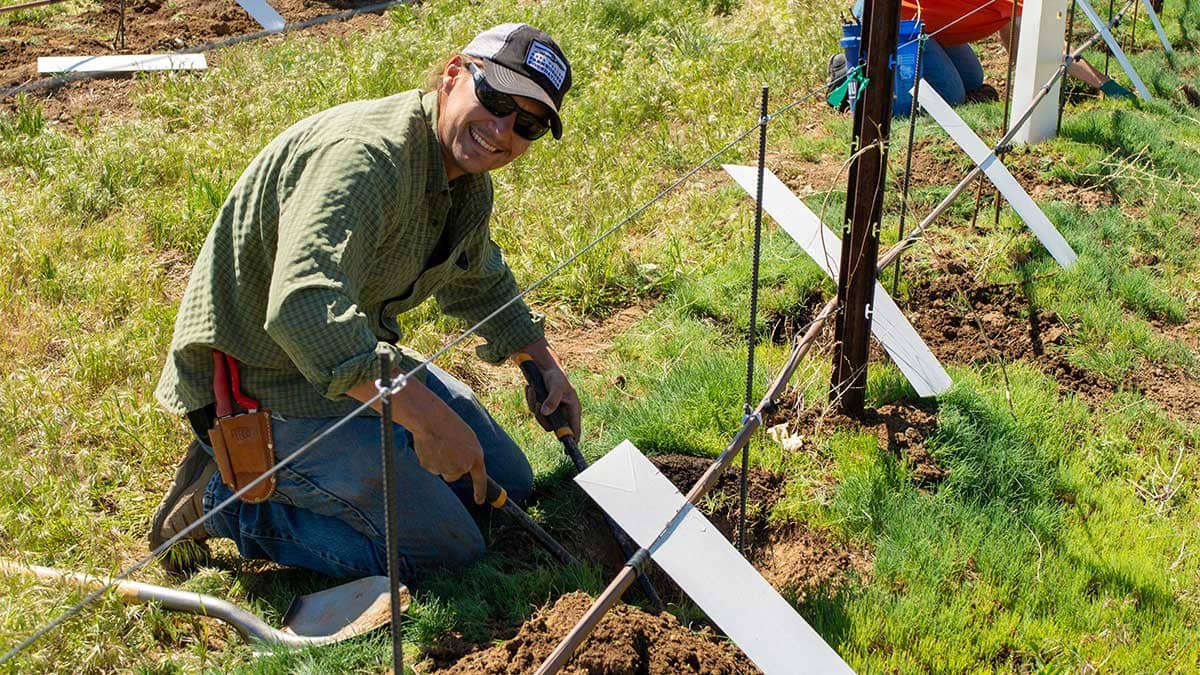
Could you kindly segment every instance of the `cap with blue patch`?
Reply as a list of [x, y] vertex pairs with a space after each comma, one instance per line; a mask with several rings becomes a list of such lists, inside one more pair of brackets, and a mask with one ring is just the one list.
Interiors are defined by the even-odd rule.
[[566, 57], [555, 41], [546, 33], [523, 23], [506, 23], [480, 33], [463, 50], [463, 54], [484, 59], [483, 70], [489, 84], [495, 88], [508, 94], [524, 96], [541, 102], [549, 108], [552, 133], [557, 140], [562, 137], [562, 126], [559, 113], [563, 98], [571, 85], [571, 69]]

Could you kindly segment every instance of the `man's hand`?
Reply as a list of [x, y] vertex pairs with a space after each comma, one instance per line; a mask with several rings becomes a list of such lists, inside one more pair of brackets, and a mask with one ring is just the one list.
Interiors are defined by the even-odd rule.
[[[471, 475], [474, 501], [479, 505], [485, 502], [488, 482], [482, 449], [474, 433], [451, 408], [418, 380], [414, 378], [392, 396], [393, 421], [410, 431], [419, 463], [425, 469], [451, 483], [466, 475]], [[364, 383], [346, 391], [349, 396], [363, 402], [370, 400], [378, 393], [374, 383]], [[377, 401], [373, 406], [378, 411], [382, 408]]]
[[447, 406], [447, 416], [430, 430], [420, 433], [412, 431], [414, 448], [420, 465], [431, 473], [440, 476], [449, 483], [469, 474], [472, 482], [475, 504], [483, 504], [486, 496], [487, 482], [483, 451], [474, 432]]
[[539, 408], [532, 387], [526, 386], [526, 400], [535, 416], [543, 427], [549, 430], [553, 430], [545, 418], [557, 409], [562, 410], [576, 439], [581, 439], [581, 406], [578, 396], [569, 379], [551, 350], [547, 341], [543, 338], [521, 349], [520, 352], [529, 355], [537, 366], [542, 375], [548, 394]]

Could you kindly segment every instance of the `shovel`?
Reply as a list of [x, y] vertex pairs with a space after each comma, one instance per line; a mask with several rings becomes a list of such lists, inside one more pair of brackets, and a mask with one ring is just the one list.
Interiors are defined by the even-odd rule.
[[[248, 641], [289, 648], [300, 648], [336, 643], [373, 630], [389, 623], [390, 611], [388, 578], [384, 576], [371, 576], [346, 583], [332, 588], [295, 598], [285, 615], [281, 629], [274, 628], [255, 615], [225, 600], [212, 596], [133, 581], [118, 581], [112, 587], [125, 602], [133, 604], [156, 603], [166, 609], [215, 618], [232, 626]], [[98, 577], [45, 567], [20, 564], [0, 559], [0, 572], [16, 575], [34, 576], [42, 581], [66, 583], [84, 589], [93, 590], [104, 586], [108, 582]], [[410, 600], [409, 590], [400, 586], [401, 611], [407, 610]]]

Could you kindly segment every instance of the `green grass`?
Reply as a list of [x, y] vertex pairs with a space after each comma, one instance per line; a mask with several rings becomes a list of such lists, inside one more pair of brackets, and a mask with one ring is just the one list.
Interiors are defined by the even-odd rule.
[[[756, 122], [760, 87], [769, 84], [773, 110], [819, 85], [837, 34], [835, 6], [813, 0], [754, 2], [652, 0], [523, 4], [452, 0], [390, 10], [386, 27], [330, 40], [302, 34], [218, 51], [205, 74], [149, 76], [136, 80], [130, 115], [114, 120], [83, 114], [67, 126], [49, 121], [31, 97], [0, 114], [0, 528], [0, 556], [99, 574], [111, 573], [142, 555], [149, 517], [187, 437], [183, 423], [159, 410], [151, 397], [189, 269], [223, 197], [257, 149], [290, 124], [331, 105], [420, 86], [424, 70], [477, 31], [505, 20], [528, 20], [555, 34], [572, 58], [577, 80], [564, 111], [567, 133], [498, 173], [494, 233], [521, 281], [535, 280]], [[868, 551], [872, 569], [841, 587], [810, 592], [797, 608], [858, 671], [1186, 671], [1200, 668], [1200, 545], [1196, 474], [1200, 430], [1134, 391], [1087, 402], [1058, 386], [1034, 363], [950, 367], [956, 388], [939, 399], [939, 422], [927, 448], [950, 475], [935, 491], [914, 486], [910, 469], [879, 445], [873, 432], [848, 425], [807, 438], [812, 451], [786, 453], [765, 438], [753, 443], [752, 462], [785, 473], [787, 487], [771, 521], [802, 522]], [[1062, 272], [1008, 209], [993, 229], [988, 209], [970, 229], [971, 198], [964, 195], [907, 258], [901, 291], [951, 259], [986, 281], [1022, 283], [1032, 302], [1072, 326], [1065, 355], [1075, 364], [1114, 384], [1154, 368], [1197, 374], [1195, 348], [1170, 336], [1195, 324], [1200, 260], [1200, 112], [1181, 103], [1179, 86], [1200, 76], [1195, 9], [1169, 2], [1164, 22], [1179, 53], [1169, 64], [1143, 22], [1132, 59], [1159, 100], [1149, 103], [1082, 102], [1066, 110], [1061, 137], [1008, 159], [1066, 190], [1042, 206], [1080, 256], [1079, 264]], [[713, 164], [671, 193], [532, 295], [556, 326], [601, 322], [615, 309], [642, 303], [649, 313], [586, 367], [568, 362], [586, 405], [584, 453], [593, 460], [627, 437], [648, 454], [680, 452], [713, 458], [726, 446], [742, 419], [752, 202]], [[326, 649], [258, 657], [224, 626], [107, 598], [14, 661], [16, 671], [147, 672], [379, 672], [391, 655], [381, 634]], [[479, 643], [506, 637], [539, 606], [570, 589], [597, 593], [607, 581], [595, 568], [563, 569], [545, 556], [493, 552], [471, 570], [421, 580], [405, 630], [409, 657], [453, 634]], [[763, 245], [756, 397], [784, 359], [787, 340], [832, 291], [833, 285], [768, 220]], [[834, 225], [842, 212], [848, 119], [809, 102], [770, 123], [772, 169], [814, 187], [804, 199]], [[573, 537], [583, 505], [557, 443], [530, 423], [517, 390], [491, 389], [485, 401], [532, 458], [538, 498], [529, 510], [553, 532]], [[329, 580], [244, 563], [223, 547], [216, 562], [184, 587], [234, 599], [277, 623], [291, 596], [328, 585]], [[11, 645], [79, 597], [67, 591], [0, 576], [0, 647]], [[413, 347], [431, 353], [459, 328], [428, 304], [402, 317]], [[823, 346], [800, 368], [792, 384], [810, 406], [824, 403], [830, 362]], [[877, 361], [871, 369], [867, 399], [878, 406], [913, 394], [893, 365]], [[904, 128], [896, 124], [882, 238], [895, 241]], [[963, 174], [969, 163], [934, 123], [921, 118], [915, 138]], [[1000, 135], [1001, 104], [965, 105], [962, 115], [986, 140]], [[945, 195], [958, 176], [913, 188], [909, 226]], [[1112, 205], [1090, 206], [1071, 199], [1071, 188], [1112, 196]], [[719, 162], [753, 163], [753, 134]], [[488, 377], [462, 349], [447, 358], [451, 367]], [[685, 622], [700, 618], [694, 606], [675, 608]], [[136, 578], [163, 583], [162, 572], [149, 568]]]

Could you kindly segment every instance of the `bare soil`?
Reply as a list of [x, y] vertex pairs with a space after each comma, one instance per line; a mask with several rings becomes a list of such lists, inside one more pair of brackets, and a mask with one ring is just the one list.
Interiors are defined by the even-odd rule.
[[[46, 78], [36, 72], [36, 59], [45, 56], [134, 54], [171, 52], [261, 31], [262, 27], [232, 0], [217, 2], [201, 0], [129, 0], [125, 12], [125, 41], [122, 47], [116, 40], [121, 4], [116, 0], [104, 0], [99, 8], [74, 15], [54, 15], [41, 22], [21, 22], [0, 27], [0, 90]], [[132, 80], [129, 75], [70, 83], [44, 98], [51, 118], [114, 108], [121, 109]], [[271, 4], [289, 24], [319, 16], [376, 3], [371, 0], [272, 0]], [[342, 34], [349, 30], [363, 30], [387, 24], [381, 13], [359, 15], [348, 23], [334, 22], [307, 29], [324, 34]], [[12, 99], [2, 102], [10, 107]]]
[[[606, 614], [590, 637], [561, 672], [569, 674], [613, 674], [642, 673], [653, 674], [696, 673], [712, 674], [755, 673], [759, 672], [735, 646], [708, 631], [697, 632], [681, 626], [672, 614], [650, 615], [627, 605], [618, 605]], [[532, 672], [545, 660], [592, 603], [592, 598], [583, 593], [570, 593], [559, 598], [552, 607], [542, 609], [523, 625], [515, 637], [505, 643], [469, 655], [438, 672], [474, 675], [502, 675]]]
[[[926, 447], [927, 438], [937, 429], [937, 408], [935, 402], [922, 400], [912, 401], [903, 400], [883, 405], [876, 409], [867, 409], [862, 419], [853, 419], [835, 412], [829, 407], [802, 407], [794, 392], [789, 392], [780, 401], [774, 414], [766, 420], [768, 425], [787, 424], [789, 429], [810, 438], [821, 438], [838, 428], [873, 429], [879, 440], [879, 446], [901, 459], [912, 472], [914, 484], [923, 489], [934, 490], [950, 473], [939, 464]], [[860, 559], [853, 556], [863, 552], [852, 552], [850, 566], [862, 572], [870, 571], [864, 557]]]
[[[699, 622], [699, 632], [680, 625], [672, 615], [653, 616], [623, 603], [609, 613], [565, 672], [608, 673], [733, 673], [758, 672], [733, 645], [719, 639], [712, 626]], [[784, 494], [783, 476], [753, 468], [747, 482], [747, 557], [774, 587], [803, 601], [811, 591], [840, 589], [854, 574], [865, 574], [869, 567], [868, 555], [861, 549], [838, 542], [825, 533], [795, 523], [779, 527], [769, 523], [769, 512]], [[592, 601], [588, 596], [576, 593], [564, 596], [552, 607], [541, 611], [517, 629], [498, 627], [494, 639], [512, 638], [498, 646], [475, 644], [450, 636], [429, 647], [424, 654], [428, 664], [455, 673], [524, 673], [537, 668]], [[569, 532], [551, 532], [567, 548], [580, 558], [600, 564], [609, 578], [617, 573], [626, 561], [598, 511], [589, 509]], [[700, 506], [708, 518], [730, 541], [735, 541], [740, 489], [740, 467], [730, 466]], [[710, 459], [675, 454], [651, 457], [653, 463], [683, 492], [687, 492], [711, 465]], [[663, 571], [651, 565], [650, 576], [657, 591], [667, 605], [685, 602], [687, 598]], [[536, 545], [523, 532], [507, 530], [493, 542], [516, 556]]]
[[[1033, 307], [1018, 285], [978, 283], [961, 264], [947, 263], [937, 270], [938, 276], [912, 285], [906, 314], [938, 359], [957, 363], [1009, 362], [1022, 358], [1037, 365], [1056, 379], [1060, 387], [1073, 391], [1092, 407], [1118, 391], [1137, 391], [1160, 406], [1173, 418], [1192, 423], [1200, 423], [1200, 380], [1183, 368], [1153, 364], [1130, 373], [1122, 382], [1113, 382], [1069, 363], [1062, 348], [1075, 328], [1054, 313]], [[1168, 336], [1182, 342], [1195, 352], [1200, 344], [1200, 322], [1192, 322], [1179, 326], [1157, 325], [1158, 329]]]
[[975, 364], [992, 361], [1004, 363], [1025, 359], [1037, 364], [1056, 378], [1061, 386], [1079, 393], [1086, 400], [1093, 403], [1110, 395], [1114, 389], [1113, 385], [1102, 378], [1074, 366], [1064, 357], [1063, 348], [1074, 328], [1054, 313], [1033, 307], [1019, 285], [986, 283], [975, 280], [965, 267], [955, 262], [942, 263], [934, 277], [910, 286], [910, 298], [906, 305], [907, 316], [934, 354], [942, 361]]

